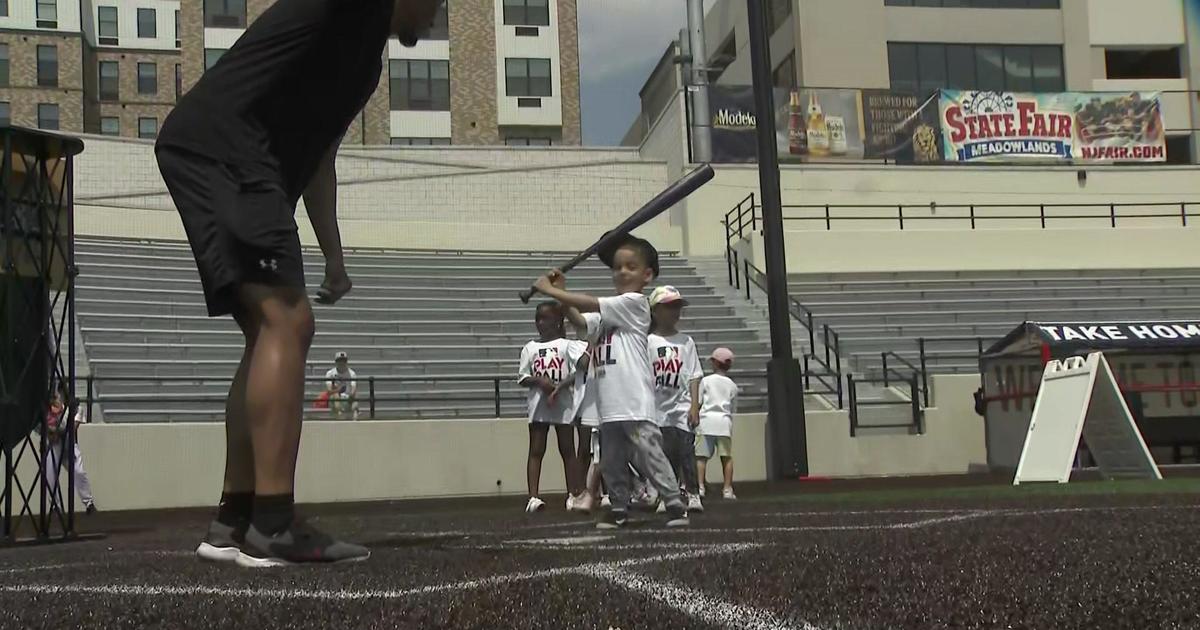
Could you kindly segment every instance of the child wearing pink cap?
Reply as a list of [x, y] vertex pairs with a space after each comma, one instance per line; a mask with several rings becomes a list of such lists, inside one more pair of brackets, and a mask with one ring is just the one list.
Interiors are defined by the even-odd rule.
[[719, 347], [711, 354], [710, 361], [714, 373], [703, 378], [700, 385], [700, 418], [695, 444], [700, 495], [704, 496], [707, 462], [713, 455], [721, 459], [724, 480], [723, 498], [729, 500], [737, 499], [733, 487], [732, 426], [738, 392], [738, 387], [727, 375], [733, 364], [734, 354], [729, 348]]

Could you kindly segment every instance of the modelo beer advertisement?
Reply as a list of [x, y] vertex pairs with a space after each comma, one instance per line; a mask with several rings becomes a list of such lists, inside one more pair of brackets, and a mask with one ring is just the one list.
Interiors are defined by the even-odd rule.
[[[781, 162], [796, 162], [830, 160], [861, 160], [864, 156], [861, 91], [845, 89], [803, 89], [797, 90], [775, 89], [774, 94], [778, 156]], [[757, 158], [757, 141], [755, 133], [757, 122], [752, 88], [748, 86], [712, 86], [710, 90], [710, 106], [712, 114], [712, 135], [713, 162], [754, 162]]]
[[940, 97], [941, 124], [944, 140], [944, 156], [947, 161], [970, 162], [1072, 161], [1077, 162], [1164, 162], [1166, 158], [1166, 136], [1158, 92], [1106, 93], [1059, 93], [1041, 94], [942, 90]]
[[[932, 163], [942, 161], [941, 131], [938, 122], [938, 100], [936, 95], [924, 97], [886, 90], [828, 89], [774, 89], [778, 158], [784, 163], [873, 159], [884, 159], [904, 163]], [[755, 162], [757, 154], [756, 125], [753, 91], [750, 86], [711, 86], [710, 91], [713, 162]]]

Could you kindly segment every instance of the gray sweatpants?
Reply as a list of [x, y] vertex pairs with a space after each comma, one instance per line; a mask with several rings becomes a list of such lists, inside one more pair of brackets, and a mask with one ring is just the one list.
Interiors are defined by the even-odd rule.
[[699, 489], [695, 456], [695, 433], [674, 427], [663, 427], [662, 431], [663, 439], [663, 450], [674, 472], [681, 473], [680, 478], [683, 487], [687, 493], [693, 495], [697, 494]]
[[684, 505], [680, 496], [678, 482], [664, 453], [662, 433], [655, 423], [647, 421], [603, 422], [600, 427], [601, 462], [600, 466], [614, 511], [627, 511], [629, 506], [632, 483], [632, 474], [628, 466], [632, 464], [642, 473], [658, 492], [669, 509], [682, 509]]

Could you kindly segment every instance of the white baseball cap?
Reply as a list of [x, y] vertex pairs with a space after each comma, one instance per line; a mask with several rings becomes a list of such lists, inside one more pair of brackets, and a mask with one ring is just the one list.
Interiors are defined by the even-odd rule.
[[674, 286], [668, 285], [664, 285], [656, 288], [652, 293], [649, 299], [649, 305], [652, 308], [660, 304], [669, 304], [678, 302], [683, 306], [687, 306], [688, 302]]
[[346, 352], [340, 351], [335, 354], [335, 361], [342, 360], [348, 360], [348, 356]]

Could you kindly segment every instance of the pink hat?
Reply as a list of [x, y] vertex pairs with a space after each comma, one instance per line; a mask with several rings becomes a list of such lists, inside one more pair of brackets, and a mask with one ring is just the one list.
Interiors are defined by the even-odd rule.
[[651, 294], [649, 298], [649, 303], [652, 308], [660, 304], [669, 304], [678, 302], [687, 307], [687, 301], [674, 286], [664, 285], [656, 288]]
[[711, 359], [723, 364], [731, 364], [734, 358], [734, 353], [726, 347], [720, 347], [715, 349], [711, 355]]

